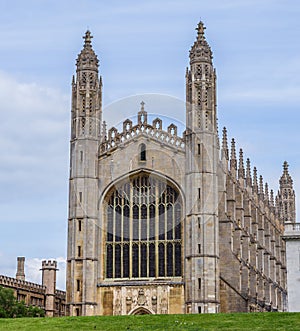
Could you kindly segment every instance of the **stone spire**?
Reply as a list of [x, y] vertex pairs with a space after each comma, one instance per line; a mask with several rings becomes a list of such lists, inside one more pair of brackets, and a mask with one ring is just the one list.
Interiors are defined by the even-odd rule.
[[251, 170], [251, 167], [250, 160], [251, 159], [247, 158], [246, 163], [246, 185], [250, 187], [252, 186]]
[[272, 188], [270, 191], [270, 200], [271, 206], [275, 207], [273, 206], [275, 206], [274, 197], [274, 192]]
[[264, 198], [267, 203], [271, 202], [269, 200], [269, 192], [268, 183], [265, 183]]
[[258, 184], [257, 175], [257, 171], [256, 167], [254, 167], [253, 172], [253, 191], [254, 193], [258, 193]]
[[289, 173], [288, 168], [288, 163], [285, 161], [283, 165], [283, 173], [279, 181], [280, 187], [278, 196], [279, 200], [281, 215], [285, 223], [293, 223], [296, 221], [295, 210], [295, 193], [293, 187], [293, 182], [292, 178]]
[[227, 161], [229, 158], [228, 144], [227, 137], [227, 131], [226, 127], [224, 127], [222, 133], [223, 133], [222, 138], [222, 158], [225, 158]]
[[230, 167], [231, 171], [237, 169], [237, 165], [236, 152], [235, 142], [234, 138], [232, 138], [231, 143], [231, 148], [230, 163]]
[[77, 64], [77, 70], [84, 70], [82, 69], [96, 71], [98, 74], [98, 61], [99, 63], [97, 56], [92, 48], [92, 45], [91, 40], [93, 37], [88, 29], [85, 34], [85, 36], [83, 36], [84, 41], [84, 45], [82, 50], [78, 56], [76, 66]]
[[261, 174], [259, 177], [259, 195], [262, 200], [264, 199], [264, 191], [263, 178]]
[[195, 42], [190, 51], [190, 59], [191, 63], [195, 61], [199, 62], [198, 61], [211, 63], [212, 61], [212, 53], [211, 49], [206, 40], [205, 35], [205, 29], [206, 29], [202, 21], [200, 21], [196, 29], [197, 31], [197, 38]]
[[241, 148], [239, 151], [239, 161], [238, 174], [239, 178], [244, 179], [245, 175], [244, 163], [243, 158], [243, 151]]

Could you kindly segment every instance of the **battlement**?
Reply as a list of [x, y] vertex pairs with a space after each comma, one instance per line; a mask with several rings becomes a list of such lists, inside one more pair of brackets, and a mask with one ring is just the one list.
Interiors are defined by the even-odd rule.
[[0, 285], [2, 285], [6, 287], [8, 287], [20, 289], [25, 289], [32, 292], [38, 293], [45, 294], [46, 288], [45, 286], [30, 282], [22, 280], [18, 280], [18, 279], [2, 275], [0, 275]]
[[185, 149], [184, 137], [179, 137], [177, 134], [177, 126], [172, 123], [168, 126], [167, 131], [162, 129], [162, 121], [159, 117], [154, 119], [150, 125], [147, 121], [147, 113], [143, 107], [143, 101], [142, 104], [142, 110], [138, 114], [138, 123], [134, 126], [132, 120], [126, 119], [123, 123], [123, 132], [118, 132], [117, 128], [113, 127], [108, 131], [108, 135], [104, 134], [104, 138], [100, 147], [100, 155], [113, 150], [119, 146], [128, 142], [134, 139], [139, 136], [143, 135], [167, 145], [180, 150], [184, 151]]
[[66, 294], [66, 292], [61, 290], [56, 290], [55, 293], [55, 297], [61, 299], [61, 300], [65, 300]]
[[53, 260], [43, 260], [42, 263], [42, 270], [47, 269], [53, 269], [57, 270], [57, 261]]

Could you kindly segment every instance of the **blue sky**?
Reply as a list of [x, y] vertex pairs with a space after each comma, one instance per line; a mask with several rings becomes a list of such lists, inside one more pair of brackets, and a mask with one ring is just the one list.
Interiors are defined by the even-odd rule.
[[300, 3], [296, 1], [257, 0], [201, 1], [105, 1], [88, 0], [84, 1], [52, 0], [5, 1], [0, 0], [0, 145], [1, 149], [0, 182], [1, 239], [0, 246], [0, 274], [15, 275], [16, 256], [26, 256], [26, 272], [29, 280], [40, 281], [38, 270], [42, 259], [57, 258], [62, 272], [58, 279], [58, 287], [64, 288], [64, 261], [66, 253], [70, 119], [70, 85], [72, 76], [75, 72], [75, 60], [82, 47], [82, 37], [88, 27], [93, 33], [93, 47], [100, 61], [100, 69], [104, 84], [104, 117], [113, 126], [129, 116], [135, 115], [143, 98], [146, 102], [146, 110], [184, 122], [185, 69], [188, 64], [188, 52], [196, 37], [195, 27], [201, 17], [207, 27], [206, 35], [214, 54], [214, 62], [218, 78], [218, 107], [219, 127], [227, 126], [229, 138], [235, 137], [238, 148], [243, 147], [245, 156], [250, 158], [252, 164], [276, 192], [284, 159], [289, 162], [295, 185], [296, 193], [300, 192], [299, 118], [300, 100]]

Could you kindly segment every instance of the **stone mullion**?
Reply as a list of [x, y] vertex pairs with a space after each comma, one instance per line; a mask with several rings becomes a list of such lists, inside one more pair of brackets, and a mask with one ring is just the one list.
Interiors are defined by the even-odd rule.
[[147, 196], [147, 210], [146, 225], [147, 229], [146, 234], [146, 257], [146, 277], [149, 277], [149, 247], [150, 229], [150, 210], [149, 205], [150, 207], [150, 201], [149, 201], [151, 198], [150, 194], [151, 192], [151, 187], [149, 182], [149, 191], [148, 189], [149, 194]]
[[172, 227], [173, 225], [172, 234], [172, 257], [173, 255], [172, 264], [172, 276], [175, 276], [175, 243], [174, 245], [175, 235], [176, 219], [176, 215], [175, 208], [176, 210], [175, 203], [176, 203], [174, 200], [173, 204], [172, 217]]
[[[121, 206], [120, 205], [121, 209], [121, 242], [120, 246], [121, 250], [121, 268], [121, 278], [123, 278], [123, 257], [124, 239], [124, 206], [123, 201], [124, 203], [124, 199], [122, 199]], [[123, 188], [123, 193], [124, 191], [124, 186]]]
[[167, 220], [168, 212], [168, 208], [167, 210], [168, 202], [167, 204], [168, 193], [167, 193], [163, 196], [165, 196], [164, 207], [164, 243], [164, 273], [163, 277], [167, 275], [167, 232], [168, 218]]
[[155, 230], [155, 272], [155, 277], [158, 277], [159, 273], [159, 269], [158, 271], [159, 265], [159, 258], [158, 249], [159, 231], [159, 208], [158, 210], [159, 204], [159, 196], [160, 198], [159, 191], [159, 184], [158, 182], [155, 188]]
[[142, 180], [140, 180], [141, 188], [140, 186], [141, 190], [139, 191], [138, 202], [138, 225], [139, 229], [138, 234], [138, 271], [138, 278], [140, 278], [141, 274], [141, 241], [142, 223], [141, 206], [143, 202], [142, 201]]
[[116, 225], [116, 205], [115, 200], [116, 202], [116, 197], [114, 194], [113, 203], [113, 231], [112, 246], [113, 250], [112, 269], [113, 267], [112, 273], [114, 279], [115, 277], [115, 243]]
[[129, 278], [132, 278], [132, 247], [133, 229], [133, 188], [132, 181], [130, 181], [129, 192]]

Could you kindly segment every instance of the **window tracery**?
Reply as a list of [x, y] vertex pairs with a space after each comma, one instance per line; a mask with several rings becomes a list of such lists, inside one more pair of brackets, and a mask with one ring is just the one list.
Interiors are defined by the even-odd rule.
[[138, 176], [132, 177], [128, 182], [124, 182], [109, 193], [105, 201], [106, 229], [106, 241], [105, 245], [106, 255], [106, 278], [134, 278], [167, 277], [181, 276], [181, 257], [182, 253], [181, 229], [182, 203], [178, 191], [172, 186], [156, 177], [144, 173]]

